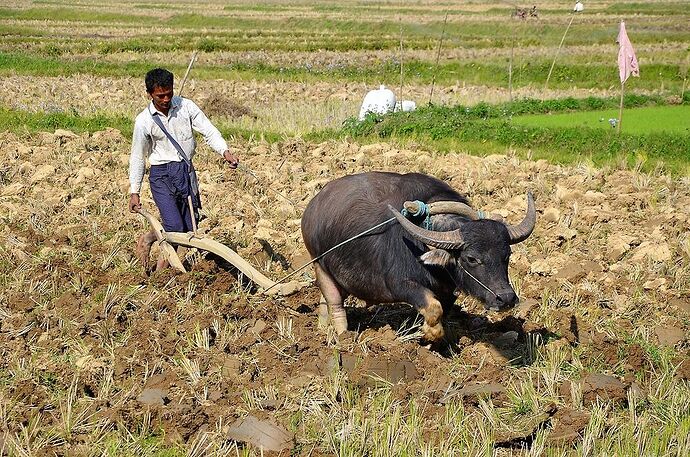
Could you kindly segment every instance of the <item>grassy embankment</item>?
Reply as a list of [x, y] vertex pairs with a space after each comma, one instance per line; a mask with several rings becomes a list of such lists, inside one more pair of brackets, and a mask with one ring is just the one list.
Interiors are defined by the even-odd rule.
[[[425, 107], [411, 113], [396, 113], [385, 116], [369, 116], [364, 122], [357, 122], [354, 118], [346, 121], [342, 130], [315, 132], [307, 135], [307, 139], [322, 140], [348, 136], [361, 139], [385, 138], [400, 141], [421, 141], [428, 147], [441, 151], [453, 151], [462, 150], [475, 155], [485, 155], [504, 152], [506, 146], [514, 149], [517, 154], [535, 159], [543, 158], [555, 163], [570, 164], [585, 161], [598, 166], [623, 164], [649, 171], [660, 166], [677, 175], [688, 175], [690, 138], [686, 119], [690, 100], [687, 93], [683, 106], [668, 106], [662, 98], [630, 95], [626, 97], [625, 128], [621, 134], [609, 127], [608, 116], [617, 117], [616, 100], [591, 97], [586, 99], [526, 100], [500, 105], [479, 104], [473, 107]], [[61, 128], [79, 132], [93, 132], [110, 127], [119, 129], [127, 138], [132, 133], [132, 120], [122, 116], [82, 116], [77, 113], [33, 113], [3, 109], [0, 113], [0, 120], [7, 130], [19, 133], [28, 133]], [[227, 124], [219, 124], [221, 131], [227, 136], [232, 135], [246, 138], [259, 134], [270, 141], [277, 141], [282, 137], [279, 133], [259, 132], [239, 129]]]
[[[98, 114], [93, 116], [81, 115], [76, 112], [34, 113], [26, 111], [4, 109], [0, 109], [0, 124], [4, 126], [4, 131], [9, 131], [20, 135], [29, 134], [45, 131], [53, 131], [57, 129], [64, 129], [79, 133], [91, 133], [109, 128], [119, 129], [125, 137], [130, 138], [133, 130], [133, 120], [123, 116]], [[227, 139], [232, 136], [244, 138], [261, 137], [271, 142], [279, 141], [284, 136], [274, 132], [259, 132], [238, 128], [225, 124], [218, 124], [219, 129]]]
[[[480, 104], [473, 107], [426, 107], [410, 113], [394, 113], [383, 117], [371, 115], [363, 122], [350, 119], [340, 134], [360, 138], [382, 138], [421, 142], [439, 151], [466, 150], [472, 154], [485, 155], [500, 152], [500, 146], [514, 148], [517, 154], [535, 159], [543, 158], [555, 163], [569, 164], [587, 162], [598, 166], [623, 164], [649, 171], [659, 167], [677, 175], [690, 175], [690, 134], [687, 129], [687, 116], [689, 97], [686, 92], [683, 106], [659, 106], [637, 110], [633, 108], [648, 105], [664, 105], [664, 101], [658, 98], [629, 95], [625, 99], [624, 133], [613, 129], [583, 125], [577, 120], [587, 117], [599, 120], [604, 114], [614, 112], [617, 118], [616, 100], [591, 97], [583, 100], [569, 99], [541, 101], [525, 100], [495, 106]], [[610, 108], [602, 111], [591, 111], [595, 108]], [[554, 116], [544, 115], [556, 112], [565, 112]], [[661, 113], [670, 121], [664, 123]], [[530, 116], [521, 116], [529, 113], [536, 113]]]

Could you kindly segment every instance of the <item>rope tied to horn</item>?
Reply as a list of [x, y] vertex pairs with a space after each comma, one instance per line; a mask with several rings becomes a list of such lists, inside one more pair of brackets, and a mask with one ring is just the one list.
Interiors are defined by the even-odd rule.
[[[400, 211], [403, 216], [409, 219], [418, 219], [424, 216], [424, 219], [421, 223], [417, 222], [416, 224], [428, 230], [432, 230], [433, 224], [431, 217], [432, 215], [437, 213], [434, 209], [434, 203], [428, 204], [419, 200], [413, 201], [406, 201], [403, 206], [403, 209]], [[460, 214], [475, 220], [491, 218], [491, 215], [481, 210], [476, 210], [476, 212], [466, 205], [462, 203], [460, 204], [467, 209]]]
[[431, 230], [433, 224], [431, 220], [431, 214], [429, 205], [419, 200], [416, 200], [412, 202], [406, 202], [401, 212], [402, 215], [409, 219], [417, 219], [423, 217], [422, 225], [426, 230]]

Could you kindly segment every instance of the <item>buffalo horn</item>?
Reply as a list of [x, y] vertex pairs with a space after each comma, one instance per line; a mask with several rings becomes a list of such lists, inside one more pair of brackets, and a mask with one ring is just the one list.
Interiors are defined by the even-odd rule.
[[508, 224], [506, 224], [510, 237], [510, 244], [520, 243], [529, 237], [535, 227], [536, 221], [536, 211], [532, 193], [528, 191], [527, 196], [527, 202], [528, 206], [526, 215], [522, 221], [522, 222], [515, 226]]
[[[429, 215], [446, 214], [454, 214], [466, 217], [471, 220], [490, 219], [500, 222], [504, 222], [503, 217], [499, 214], [492, 214], [484, 213], [482, 218], [480, 217], [479, 212], [468, 205], [464, 203], [456, 201], [437, 201], [429, 204]], [[415, 201], [406, 201], [403, 206], [406, 209], [411, 213], [417, 213], [419, 209], [419, 204]]]
[[392, 206], [388, 205], [389, 209], [405, 230], [416, 239], [429, 246], [444, 249], [458, 249], [463, 243], [462, 235], [460, 229], [446, 232], [430, 231], [417, 226], [411, 222]]

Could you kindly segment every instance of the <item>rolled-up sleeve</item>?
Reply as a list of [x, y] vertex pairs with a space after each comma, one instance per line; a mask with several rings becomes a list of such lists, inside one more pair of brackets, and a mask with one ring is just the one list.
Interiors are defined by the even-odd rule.
[[226, 142], [219, 131], [211, 122], [197, 105], [192, 101], [187, 99], [189, 113], [192, 121], [192, 128], [203, 136], [207, 144], [215, 151], [219, 154], [222, 155], [224, 151], [228, 149], [227, 143]]
[[138, 117], [135, 122], [129, 161], [129, 171], [130, 193], [140, 193], [145, 169], [145, 162], [147, 157], [151, 150], [151, 141], [150, 136], [146, 133], [142, 120]]

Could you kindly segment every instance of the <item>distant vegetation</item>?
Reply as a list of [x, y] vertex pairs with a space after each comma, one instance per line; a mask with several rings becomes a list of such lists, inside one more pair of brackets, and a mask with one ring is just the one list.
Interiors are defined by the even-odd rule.
[[[514, 48], [513, 85], [519, 87], [544, 84], [557, 45], [569, 20], [570, 9], [541, 8], [539, 20], [510, 20], [511, 6], [487, 5], [487, 10], [439, 5], [432, 7], [365, 2], [345, 5], [315, 2], [288, 4], [234, 2], [212, 12], [200, 6], [185, 8], [165, 6], [166, 16], [150, 14], [148, 3], [135, 4], [133, 10], [87, 8], [58, 1], [39, 1], [30, 8], [0, 7], [1, 73], [16, 71], [21, 74], [54, 75], [78, 72], [100, 75], [133, 75], [150, 62], [150, 53], [186, 53], [197, 50], [210, 54], [194, 71], [197, 78], [260, 78], [265, 79], [359, 81], [377, 82], [395, 77], [399, 72], [399, 46], [402, 35], [406, 52], [421, 51], [421, 55], [404, 59], [405, 77], [408, 83], [429, 83], [435, 75], [439, 84], [461, 81], [505, 88], [508, 83], [508, 54]], [[664, 49], [640, 54], [644, 77], [631, 83], [631, 89], [679, 91], [688, 72], [688, 50], [674, 45], [690, 42], [690, 28], [669, 23], [669, 16], [674, 14], [680, 24], [690, 22], [690, 10], [685, 2], [655, 2], [650, 3], [618, 3], [588, 7], [586, 13], [575, 18], [564, 45], [570, 52], [558, 59], [549, 85], [553, 88], [608, 88], [617, 84], [612, 65], [615, 61], [615, 41], [620, 15], [646, 15], [641, 18], [632, 17], [628, 23], [630, 36], [636, 46], [664, 43]], [[322, 51], [349, 52], [388, 51], [390, 55], [364, 65], [360, 62], [344, 63], [312, 62], [298, 58], [288, 65], [233, 59], [232, 65], [213, 65], [215, 53], [248, 51], [317, 53]], [[481, 52], [476, 58], [448, 59], [457, 50]], [[442, 33], [444, 37], [440, 66], [434, 64], [435, 51]], [[54, 62], [42, 59], [63, 58], [64, 68], [58, 69]], [[586, 47], [603, 46], [594, 52]], [[444, 13], [450, 18], [444, 27]], [[112, 58], [125, 54], [127, 59]]]
[[[570, 5], [539, 3], [539, 19], [511, 20], [512, 4], [471, 3], [400, 4], [395, 2], [291, 2], [234, 0], [224, 4], [196, 4], [136, 3], [123, 7], [97, 7], [95, 2], [84, 1], [78, 5], [62, 0], [37, 0], [26, 9], [10, 5], [0, 8], [0, 75], [67, 77], [75, 74], [139, 78], [156, 62], [163, 61], [175, 74], [183, 74], [191, 51], [202, 51], [192, 73], [196, 80], [292, 81], [302, 83], [359, 84], [370, 85], [400, 80], [400, 38], [404, 45], [404, 83], [409, 85], [472, 86], [479, 92], [484, 86], [505, 92], [509, 86], [508, 67], [512, 55], [512, 88], [539, 91], [544, 85], [568, 20], [574, 20], [553, 69], [548, 88], [555, 91], [583, 90], [612, 91], [619, 87], [615, 65], [617, 25], [622, 16], [628, 16], [628, 31], [641, 59], [642, 77], [629, 79], [625, 107], [663, 106], [671, 95], [677, 97], [687, 85], [690, 8], [678, 1], [587, 4], [585, 12], [573, 18]], [[517, 148], [523, 153], [563, 162], [586, 158], [600, 164], [623, 156], [652, 163], [659, 158], [681, 170], [687, 140], [681, 128], [680, 139], [636, 131], [633, 116], [620, 138], [606, 128], [581, 129], [576, 112], [617, 109], [618, 98], [587, 97], [546, 100], [519, 100], [510, 104], [423, 108], [412, 114], [397, 114], [360, 123], [348, 122], [343, 131], [311, 133], [312, 137], [349, 135], [357, 137], [424, 138], [443, 151], [471, 145], [469, 153], [504, 152], [506, 146]], [[7, 109], [1, 112], [8, 130], [34, 130], [56, 126], [89, 132], [108, 124], [129, 132], [131, 120], [106, 116], [84, 117], [76, 113], [30, 113]], [[278, 133], [256, 131], [257, 123], [241, 128], [223, 124], [224, 131], [243, 136], [262, 135], [278, 139]], [[544, 113], [568, 113], [567, 120], [558, 125], [559, 117], [512, 119], [517, 116]], [[434, 62], [441, 34], [444, 38], [438, 65]]]
[[[372, 85], [384, 80], [396, 80], [399, 76], [399, 63], [393, 59], [364, 67], [360, 64], [336, 64], [328, 66], [313, 66], [309, 64], [290, 66], [268, 65], [264, 63], [235, 63], [227, 65], [199, 64], [195, 66], [194, 74], [197, 79], [277, 79], [299, 81], [311, 81], [327, 79], [333, 81], [366, 81]], [[43, 76], [64, 76], [76, 73], [82, 73], [103, 76], [126, 76], [139, 77], [150, 68], [150, 63], [145, 61], [118, 62], [105, 60], [94, 56], [90, 58], [69, 58], [57, 47], [47, 44], [38, 55], [20, 53], [0, 52], [0, 74], [17, 74]], [[491, 86], [507, 86], [508, 75], [503, 64], [472, 62], [450, 62], [436, 66], [431, 63], [417, 60], [405, 61], [406, 74], [405, 79], [408, 83], [428, 84], [435, 78], [437, 84], [451, 84], [459, 80], [474, 84], [487, 84]], [[577, 82], [578, 86], [588, 88], [607, 87], [617, 84], [617, 74], [611, 69], [611, 65], [570, 65], [555, 65], [549, 88], [568, 88]], [[651, 76], [641, 79], [631, 79], [628, 85], [630, 89], [654, 89], [664, 82], [669, 87], [679, 87], [683, 82], [679, 65], [660, 65], [645, 66]], [[527, 63], [515, 69], [513, 87], [519, 87], [544, 84], [551, 63], [545, 61], [525, 62]], [[121, 52], [145, 52], [156, 46], [155, 42], [135, 41], [121, 42]], [[167, 64], [171, 72], [184, 73], [185, 64]]]
[[38, 113], [0, 108], [0, 123], [5, 131], [11, 131], [17, 133], [33, 133], [41, 131], [52, 131], [56, 129], [67, 129], [76, 132], [93, 132], [105, 129], [109, 127], [118, 129], [131, 136], [133, 121], [123, 116], [108, 116], [104, 115], [84, 116], [74, 113], [57, 112], [53, 113], [38, 112]]
[[[99, 114], [95, 115], [82, 115], [76, 112], [55, 112], [51, 113], [39, 112], [32, 112], [0, 108], [0, 123], [3, 127], [3, 131], [8, 131], [20, 134], [29, 134], [44, 131], [53, 131], [57, 129], [64, 129], [79, 133], [92, 133], [110, 128], [115, 128], [121, 131], [126, 138], [131, 138], [133, 129], [133, 119], [125, 116]], [[271, 141], [279, 141], [282, 137], [279, 133], [253, 130], [238, 128], [234, 126], [217, 123], [219, 129], [226, 139], [233, 136], [243, 138], [261, 138]]]
[[[537, 116], [529, 117], [530, 122], [511, 119], [516, 114], [569, 112], [571, 116], [577, 111], [614, 107], [614, 98], [603, 99], [590, 97], [580, 100], [570, 98], [558, 100], [525, 100], [498, 105], [479, 104], [472, 107], [457, 106], [453, 107], [430, 106], [406, 113], [393, 113], [383, 116], [370, 114], [362, 123], [353, 118], [346, 122], [341, 134], [357, 138], [381, 138], [403, 140], [421, 140], [426, 144], [442, 150], [460, 149], [464, 143], [489, 142], [520, 149], [533, 158], [545, 158], [558, 163], [574, 163], [585, 160], [597, 165], [613, 164], [624, 161], [631, 165], [651, 169], [662, 164], [675, 174], [689, 174], [688, 155], [690, 148], [690, 132], [680, 130], [678, 134], [660, 131], [636, 130], [633, 122], [620, 136], [616, 130], [584, 127], [574, 122], [564, 122], [558, 125], [540, 126]], [[663, 105], [665, 101], [661, 98], [630, 95], [624, 100], [628, 109], [637, 106]], [[690, 106], [690, 94], [686, 93], [684, 110]], [[491, 153], [493, 148], [486, 148], [487, 153]]]

